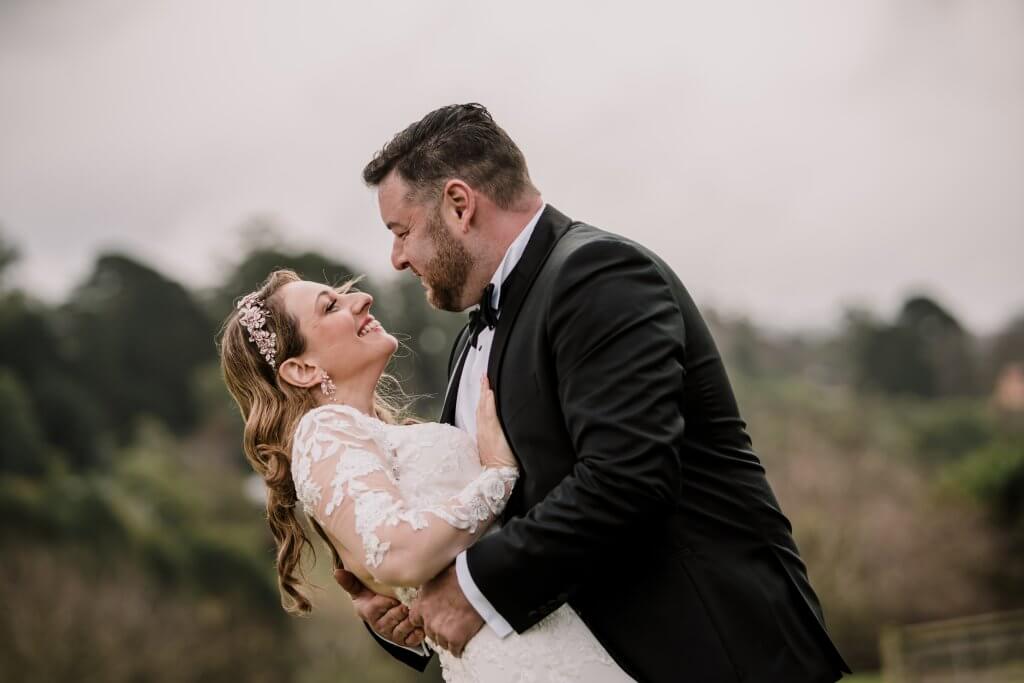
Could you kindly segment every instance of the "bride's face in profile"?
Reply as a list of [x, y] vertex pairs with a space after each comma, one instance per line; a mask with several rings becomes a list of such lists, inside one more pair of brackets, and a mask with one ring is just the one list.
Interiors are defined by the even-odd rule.
[[397, 342], [370, 313], [373, 299], [369, 294], [356, 291], [343, 292], [320, 283], [305, 281], [287, 283], [279, 291], [286, 312], [298, 322], [299, 330], [305, 341], [305, 350], [301, 359], [326, 371], [336, 383], [340, 384], [348, 379], [370, 375], [379, 376], [398, 346]]

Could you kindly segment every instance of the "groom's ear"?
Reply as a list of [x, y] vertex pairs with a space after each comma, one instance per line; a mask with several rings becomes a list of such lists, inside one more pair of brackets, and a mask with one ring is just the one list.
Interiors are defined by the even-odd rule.
[[279, 373], [283, 380], [289, 384], [301, 388], [310, 388], [320, 383], [322, 377], [320, 368], [315, 364], [296, 358], [289, 358], [281, 364]]
[[461, 232], [467, 232], [476, 207], [476, 199], [475, 194], [472, 190], [464, 181], [457, 179], [451, 179], [444, 185], [442, 197], [443, 210], [448, 213]]

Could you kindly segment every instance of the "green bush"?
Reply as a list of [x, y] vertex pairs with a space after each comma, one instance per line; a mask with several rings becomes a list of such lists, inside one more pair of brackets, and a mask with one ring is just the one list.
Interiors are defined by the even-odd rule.
[[45, 441], [32, 409], [31, 400], [13, 374], [5, 369], [0, 368], [0, 432], [3, 436], [0, 440], [0, 473], [8, 473], [28, 475], [40, 475], [46, 468], [46, 462], [49, 456], [49, 448]]

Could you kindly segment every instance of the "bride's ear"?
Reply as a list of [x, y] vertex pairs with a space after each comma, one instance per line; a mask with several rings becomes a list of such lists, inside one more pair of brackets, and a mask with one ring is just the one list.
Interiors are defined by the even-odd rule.
[[310, 388], [320, 383], [322, 376], [319, 366], [297, 358], [289, 358], [281, 364], [279, 372], [282, 379], [287, 383], [300, 388]]

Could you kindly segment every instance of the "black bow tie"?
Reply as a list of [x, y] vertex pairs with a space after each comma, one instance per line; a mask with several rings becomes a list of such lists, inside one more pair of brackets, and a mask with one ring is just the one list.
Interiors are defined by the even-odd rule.
[[493, 298], [495, 287], [492, 282], [485, 288], [478, 308], [470, 313], [469, 326], [471, 336], [470, 339], [470, 344], [475, 347], [479, 335], [485, 328], [490, 329], [494, 329], [497, 323], [498, 319], [499, 308], [493, 306]]

